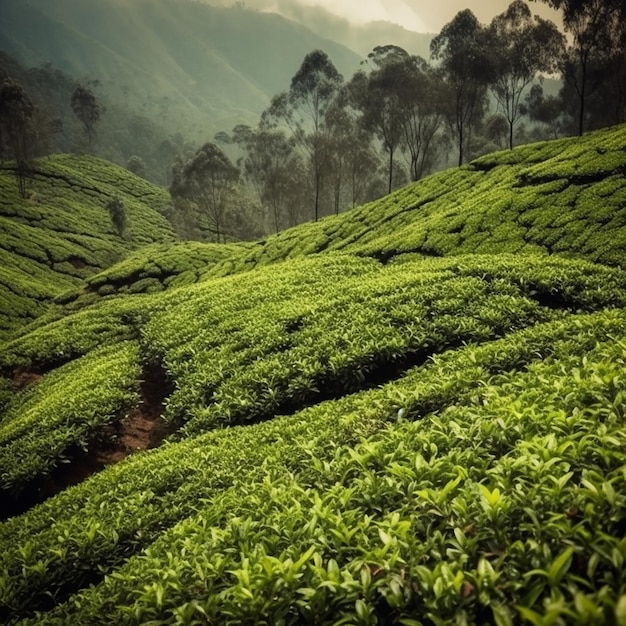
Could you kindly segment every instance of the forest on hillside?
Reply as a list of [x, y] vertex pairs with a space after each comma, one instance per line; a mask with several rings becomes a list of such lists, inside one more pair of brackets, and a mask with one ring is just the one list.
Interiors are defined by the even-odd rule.
[[[626, 121], [626, 7], [619, 0], [583, 2], [547, 1], [562, 12], [564, 34], [553, 23], [532, 15], [532, 4], [517, 0], [485, 26], [467, 9], [460, 12], [432, 39], [428, 61], [392, 44], [376, 46], [350, 78], [342, 76], [327, 53], [316, 49], [307, 54], [285, 90], [275, 94], [255, 125], [243, 122], [210, 138], [169, 135], [156, 121], [130, 113], [98, 92], [98, 78], [80, 84], [49, 65], [27, 70], [5, 55], [2, 59], [0, 102], [0, 153], [4, 159], [12, 159], [22, 194], [26, 195], [30, 161], [43, 154], [67, 150], [100, 154], [157, 183], [168, 186], [175, 206], [170, 218], [182, 237], [218, 242], [251, 239], [371, 201], [411, 181], [455, 163], [461, 165], [482, 154], [541, 139], [561, 137]], [[562, 85], [558, 94], [543, 92], [545, 77], [558, 77]]]

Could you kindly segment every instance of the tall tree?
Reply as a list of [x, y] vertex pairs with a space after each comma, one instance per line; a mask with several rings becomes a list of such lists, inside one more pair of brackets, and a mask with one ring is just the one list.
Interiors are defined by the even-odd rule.
[[590, 106], [592, 110], [592, 117], [598, 126], [607, 126], [619, 124], [626, 122], [626, 19], [622, 24], [621, 45], [614, 50], [604, 66], [606, 78], [600, 85]]
[[0, 87], [0, 135], [6, 143], [10, 154], [15, 161], [15, 174], [18, 187], [21, 196], [26, 198], [26, 183], [29, 162], [33, 154], [35, 145], [34, 119], [36, 110], [30, 98], [23, 88], [21, 84], [11, 79], [6, 79]]
[[396, 45], [377, 46], [367, 57], [374, 69], [369, 73], [360, 70], [352, 78], [349, 85], [351, 97], [356, 106], [362, 113], [361, 123], [364, 128], [375, 135], [381, 143], [388, 159], [388, 192], [392, 192], [394, 177], [394, 157], [403, 137], [401, 92], [404, 88], [404, 77], [399, 70], [409, 58], [408, 53]]
[[549, 138], [554, 139], [565, 133], [564, 119], [566, 116], [561, 98], [556, 96], [546, 96], [540, 84], [534, 84], [526, 96], [524, 105], [525, 111], [528, 116], [532, 121], [542, 123], [549, 131]]
[[403, 131], [403, 144], [408, 156], [411, 179], [416, 181], [422, 178], [433, 166], [439, 156], [439, 146], [443, 143], [437, 139], [443, 120], [442, 102], [445, 95], [445, 86], [442, 81], [440, 73], [436, 71], [421, 57], [413, 56], [402, 61], [397, 70], [402, 79], [402, 87], [400, 92], [401, 123]]
[[290, 191], [291, 185], [289, 164], [292, 160], [294, 148], [293, 141], [287, 138], [284, 130], [273, 128], [264, 122], [263, 117], [255, 130], [247, 125], [238, 125], [233, 130], [231, 141], [237, 144], [244, 150], [245, 154], [242, 160], [244, 178], [254, 189], [264, 210], [271, 220], [273, 229], [277, 232], [283, 227], [289, 212], [287, 206], [290, 200]]
[[362, 127], [360, 118], [361, 114], [354, 106], [348, 85], [344, 85], [329, 107], [327, 115], [327, 126], [330, 133], [328, 178], [331, 186], [335, 214], [339, 213], [344, 198], [348, 206], [353, 206], [363, 197], [368, 182], [376, 176], [380, 160], [372, 153], [372, 134]]
[[487, 102], [487, 87], [491, 79], [488, 60], [488, 44], [486, 32], [470, 9], [465, 9], [456, 15], [431, 42], [431, 56], [440, 62], [449, 90], [450, 107], [448, 111], [448, 123], [456, 138], [459, 156], [458, 160], [459, 166], [465, 161], [472, 136], [473, 129], [484, 116]]
[[291, 130], [296, 143], [307, 157], [312, 175], [314, 191], [314, 215], [316, 222], [319, 217], [322, 181], [328, 162], [328, 145], [329, 135], [326, 120], [327, 109], [344, 80], [326, 53], [320, 50], [314, 50], [306, 56], [297, 72], [292, 78], [289, 91], [278, 95], [273, 100], [266, 116], [284, 121]]
[[170, 188], [170, 192], [174, 200], [179, 199], [193, 202], [202, 214], [206, 215], [209, 219], [211, 224], [210, 228], [214, 234], [218, 243], [224, 239], [224, 225], [229, 196], [239, 177], [239, 170], [231, 162], [222, 150], [215, 143], [208, 142], [199, 148], [193, 157], [185, 163], [174, 168], [174, 178]]
[[88, 139], [89, 150], [92, 151], [93, 141], [95, 134], [95, 127], [100, 118], [102, 110], [93, 92], [86, 86], [79, 84], [73, 91], [71, 99], [71, 107], [74, 113], [82, 124]]
[[509, 125], [509, 147], [513, 149], [514, 133], [514, 125], [522, 115], [524, 110], [522, 96], [526, 89], [535, 79], [540, 72], [556, 73], [565, 48], [565, 39], [552, 22], [533, 16], [527, 4], [522, 0], [515, 0], [509, 6], [507, 10], [493, 19], [488, 30], [490, 44], [492, 72], [491, 90], [501, 110]]
[[626, 3], [622, 0], [534, 0], [541, 1], [562, 12], [565, 30], [572, 36], [572, 44], [568, 49], [562, 64], [563, 78], [575, 93], [578, 101], [577, 123], [579, 136], [584, 132], [587, 119], [587, 106], [589, 97], [608, 79], [605, 69], [608, 60], [615, 51], [616, 46], [620, 46], [619, 38], [626, 15]]

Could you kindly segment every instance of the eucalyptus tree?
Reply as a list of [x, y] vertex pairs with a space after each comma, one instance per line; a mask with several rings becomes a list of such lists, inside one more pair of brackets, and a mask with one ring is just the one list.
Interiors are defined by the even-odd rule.
[[447, 119], [450, 129], [455, 137], [458, 148], [458, 165], [465, 161], [474, 129], [483, 118], [487, 107], [487, 90], [491, 80], [490, 65], [488, 58], [489, 46], [486, 30], [479, 22], [471, 10], [465, 9], [456, 15], [431, 42], [431, 57], [439, 63], [449, 92], [447, 97], [449, 104], [447, 111]]
[[26, 198], [26, 182], [29, 161], [33, 155], [36, 141], [34, 123], [36, 110], [30, 98], [20, 83], [11, 79], [6, 79], [0, 87], [0, 136], [7, 145], [9, 154], [15, 161], [15, 175], [20, 195]]
[[243, 150], [244, 154], [240, 161], [244, 178], [254, 190], [265, 213], [269, 215], [274, 231], [278, 232], [288, 219], [292, 176], [294, 152], [294, 140], [288, 137], [283, 129], [275, 128], [265, 122], [263, 115], [256, 129], [242, 124], [233, 128], [231, 141], [236, 144]]
[[444, 117], [443, 101], [446, 96], [445, 86], [440, 73], [434, 69], [420, 56], [412, 56], [402, 61], [398, 69], [403, 81], [403, 87], [400, 92], [401, 123], [403, 131], [403, 146], [408, 154], [411, 179], [416, 182], [432, 169], [440, 154], [439, 148], [442, 144], [440, 133]]
[[543, 89], [542, 85], [537, 83], [533, 85], [526, 95], [524, 105], [526, 113], [532, 121], [541, 123], [549, 132], [549, 139], [555, 139], [566, 134], [566, 122], [569, 120], [567, 114], [563, 107], [563, 102], [561, 98], [553, 95], [545, 95]]
[[306, 55], [300, 67], [292, 79], [289, 90], [274, 97], [265, 117], [268, 121], [272, 119], [284, 122], [291, 131], [296, 144], [307, 158], [313, 182], [314, 194], [314, 215], [316, 222], [319, 217], [323, 178], [328, 166], [330, 133], [326, 121], [328, 108], [343, 82], [343, 78], [326, 53], [320, 50], [315, 50]]
[[360, 123], [364, 129], [375, 135], [381, 143], [388, 160], [388, 192], [392, 192], [394, 176], [394, 156], [401, 143], [403, 137], [401, 92], [404, 88], [403, 81], [405, 76], [399, 70], [409, 58], [409, 54], [403, 49], [395, 45], [377, 46], [368, 56], [368, 60], [375, 68], [368, 73], [362, 70], [358, 71], [352, 78], [349, 84], [350, 95], [355, 106], [361, 113]]
[[616, 49], [608, 60], [605, 67], [607, 78], [600, 85], [597, 95], [591, 105], [593, 118], [602, 126], [607, 126], [619, 124], [626, 122], [626, 19], [622, 24], [623, 32], [621, 36], [621, 47]]
[[329, 130], [328, 155], [328, 163], [327, 174], [332, 194], [334, 214], [338, 214], [340, 210], [342, 190], [348, 181], [348, 171], [350, 167], [350, 160], [354, 153], [353, 146], [355, 139], [358, 135], [357, 130], [358, 126], [347, 104], [346, 90], [336, 97], [329, 107], [327, 115], [327, 125]]
[[539, 0], [562, 12], [564, 28], [571, 35], [572, 41], [563, 59], [561, 68], [564, 80], [574, 93], [577, 100], [577, 124], [579, 136], [584, 132], [587, 120], [587, 106], [589, 98], [602, 84], [611, 79], [606, 70], [611, 58], [616, 58], [615, 54], [621, 47], [621, 57], [619, 64], [622, 68], [625, 61], [623, 52], [624, 42], [623, 31], [626, 18], [626, 3], [622, 0]]
[[492, 74], [490, 87], [501, 111], [509, 125], [508, 141], [509, 147], [513, 149], [514, 133], [514, 126], [524, 113], [523, 94], [541, 72], [549, 74], [557, 72], [565, 47], [565, 39], [554, 23], [532, 15], [530, 9], [524, 0], [514, 0], [504, 12], [493, 18], [488, 30]]
[[360, 112], [355, 106], [349, 85], [344, 85], [329, 106], [326, 123], [329, 131], [328, 179], [335, 213], [339, 213], [342, 202], [353, 207], [368, 196], [366, 192], [372, 180], [377, 177], [380, 161], [372, 145], [372, 133], [363, 127]]
[[229, 197], [239, 177], [239, 169], [233, 165], [225, 153], [215, 143], [207, 142], [196, 151], [192, 158], [185, 162], [178, 163], [174, 168], [173, 181], [170, 187], [170, 192], [174, 200], [181, 200], [193, 203], [201, 213], [207, 216], [211, 224], [210, 228], [219, 242], [224, 239], [224, 226]]
[[88, 143], [90, 151], [92, 150], [93, 140], [95, 133], [95, 127], [101, 116], [102, 109], [93, 92], [86, 86], [78, 84], [74, 90], [71, 97], [71, 107], [74, 113], [82, 124], [88, 139]]

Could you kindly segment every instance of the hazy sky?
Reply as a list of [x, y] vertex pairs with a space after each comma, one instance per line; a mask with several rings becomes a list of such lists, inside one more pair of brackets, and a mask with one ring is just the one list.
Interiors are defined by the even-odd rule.
[[[382, 20], [397, 23], [408, 29], [423, 32], [437, 32], [460, 11], [469, 7], [481, 22], [488, 23], [495, 15], [503, 12], [510, 5], [510, 0], [294, 0], [302, 4], [322, 6], [331, 12], [355, 22], [364, 22]], [[541, 2], [531, 2], [533, 12], [556, 21], [558, 15]]]

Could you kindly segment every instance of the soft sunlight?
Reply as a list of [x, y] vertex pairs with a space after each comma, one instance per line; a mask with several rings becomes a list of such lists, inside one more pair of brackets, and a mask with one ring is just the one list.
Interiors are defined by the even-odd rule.
[[345, 18], [353, 22], [364, 23], [375, 21], [388, 21], [399, 24], [408, 29], [422, 32], [426, 29], [424, 23], [414, 9], [409, 6], [404, 0], [395, 0], [383, 2], [382, 0], [344, 0], [339, 3], [335, 0], [302, 0], [302, 4], [322, 6], [330, 12]]

